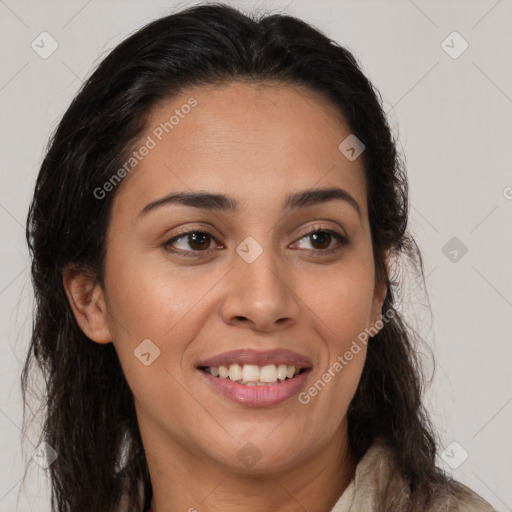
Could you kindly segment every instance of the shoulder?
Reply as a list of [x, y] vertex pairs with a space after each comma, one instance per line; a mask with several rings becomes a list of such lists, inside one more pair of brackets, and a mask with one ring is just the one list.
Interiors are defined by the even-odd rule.
[[[378, 439], [367, 451], [357, 466], [354, 484], [354, 504], [360, 501], [368, 506], [365, 510], [379, 510], [378, 504], [384, 505], [384, 509], [396, 512], [409, 511], [411, 504], [411, 498], [408, 484], [397, 468], [392, 450], [384, 441]], [[424, 512], [496, 512], [494, 508], [480, 496], [468, 487], [461, 483], [448, 477], [445, 483], [431, 486], [428, 494], [435, 496], [428, 505], [423, 508]]]
[[[497, 512], [494, 508], [478, 494], [468, 487], [460, 482], [455, 480], [451, 480], [448, 485], [448, 491], [447, 496], [444, 500], [445, 504], [444, 504], [446, 512]], [[439, 509], [434, 507], [431, 512], [437, 511]]]

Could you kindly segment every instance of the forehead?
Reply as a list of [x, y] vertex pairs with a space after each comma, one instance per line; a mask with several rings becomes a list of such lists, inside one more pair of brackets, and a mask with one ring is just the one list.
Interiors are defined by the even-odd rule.
[[338, 147], [352, 132], [337, 108], [320, 94], [303, 87], [285, 84], [233, 82], [225, 84], [192, 87], [171, 98], [162, 101], [151, 110], [144, 132], [133, 146], [134, 151], [147, 147], [129, 175], [118, 195], [139, 206], [173, 190], [185, 191], [198, 190], [228, 193], [244, 202], [249, 198], [263, 207], [275, 199], [281, 203], [282, 196], [299, 189], [318, 187], [341, 186], [357, 197], [363, 211], [367, 210], [364, 167], [362, 157], [352, 160], [347, 159]]

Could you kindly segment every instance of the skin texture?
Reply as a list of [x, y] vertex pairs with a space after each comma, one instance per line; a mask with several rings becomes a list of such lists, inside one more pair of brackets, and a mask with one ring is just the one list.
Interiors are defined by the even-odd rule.
[[[156, 107], [136, 148], [192, 96], [198, 102], [118, 186], [108, 230], [104, 290], [86, 275], [65, 274], [63, 282], [77, 321], [91, 342], [114, 344], [135, 400], [138, 419], [154, 490], [151, 512], [197, 511], [329, 511], [354, 476], [355, 464], [348, 447], [346, 411], [358, 385], [366, 354], [364, 347], [306, 406], [293, 397], [276, 406], [251, 408], [230, 401], [211, 388], [196, 368], [199, 360], [239, 348], [267, 349], [286, 348], [308, 356], [314, 365], [303, 389], [309, 388], [346, 351], [361, 332], [378, 322], [386, 288], [376, 285], [362, 157], [350, 162], [337, 147], [352, 131], [324, 98], [306, 89], [284, 85], [241, 82], [192, 88]], [[203, 210], [176, 204], [162, 206], [139, 216], [145, 205], [172, 192], [220, 192], [240, 202], [239, 212]], [[281, 208], [285, 198], [296, 191], [340, 186], [357, 201], [362, 216], [346, 201], [334, 200], [290, 211]], [[253, 263], [247, 263], [234, 249], [250, 235], [264, 251]], [[143, 339], [151, 339], [161, 354], [147, 367], [133, 353]], [[249, 442], [257, 448], [262, 458], [250, 469], [243, 464], [236, 453]], [[318, 228], [333, 230], [349, 238], [349, 245], [342, 245], [333, 237], [316, 243], [308, 234]], [[166, 247], [164, 243], [186, 231], [208, 231], [213, 236], [195, 244], [186, 236]], [[187, 257], [171, 251], [172, 247], [192, 255]], [[325, 248], [338, 248], [328, 255]]]

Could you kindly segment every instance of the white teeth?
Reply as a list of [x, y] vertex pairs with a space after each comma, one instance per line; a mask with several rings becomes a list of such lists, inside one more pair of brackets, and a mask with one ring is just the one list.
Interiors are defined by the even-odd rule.
[[285, 380], [287, 376], [288, 367], [284, 364], [282, 364], [277, 367], [277, 378], [281, 380]]
[[[260, 369], [260, 373], [259, 380], [263, 382], [276, 382], [277, 380], [277, 372], [276, 367], [273, 363], [272, 365], [268, 365], [264, 366]], [[290, 367], [294, 369], [296, 367]]]
[[256, 365], [244, 365], [243, 368], [242, 373], [242, 377], [244, 381], [249, 382], [255, 382], [259, 380], [260, 380], [260, 370], [258, 366]]
[[242, 378], [242, 367], [238, 364], [231, 364], [229, 368], [229, 379], [233, 381], [241, 380]]
[[237, 364], [233, 364], [229, 366], [207, 367], [205, 371], [215, 377], [219, 377], [224, 379], [228, 378], [233, 381], [237, 381], [238, 383], [251, 386], [256, 385], [260, 386], [276, 384], [285, 380], [290, 379], [299, 373], [300, 368], [290, 365], [281, 364], [277, 366], [274, 364], [267, 365], [260, 367], [257, 365], [248, 364], [244, 365]]

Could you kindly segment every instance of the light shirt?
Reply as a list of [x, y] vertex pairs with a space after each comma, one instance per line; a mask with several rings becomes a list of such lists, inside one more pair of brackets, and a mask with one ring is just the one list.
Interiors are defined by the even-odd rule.
[[[358, 463], [354, 477], [337, 502], [331, 512], [402, 512], [407, 510], [407, 484], [398, 471], [394, 462], [392, 451], [381, 440], [377, 440], [367, 451]], [[436, 502], [423, 512], [497, 512], [494, 508], [476, 493], [461, 483], [454, 481], [454, 491], [450, 494], [436, 494]]]

